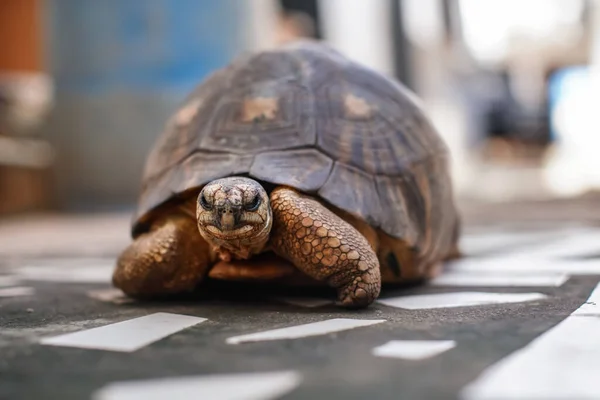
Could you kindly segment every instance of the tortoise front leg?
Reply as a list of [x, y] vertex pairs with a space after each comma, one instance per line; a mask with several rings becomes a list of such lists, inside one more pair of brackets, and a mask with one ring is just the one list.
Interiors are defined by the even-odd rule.
[[338, 298], [345, 307], [364, 307], [369, 305], [379, 296], [381, 285], [379, 264], [376, 254], [365, 237], [349, 224], [317, 201], [286, 187], [278, 187], [271, 193], [271, 204], [273, 215], [273, 225], [271, 237], [271, 245], [274, 252], [293, 263], [297, 268], [309, 276], [320, 281], [324, 281], [338, 290]]
[[205, 274], [211, 264], [211, 255], [209, 246], [199, 233], [195, 220], [185, 215], [178, 214], [164, 218], [153, 225], [150, 231], [136, 238], [122, 253], [118, 259], [112, 280], [115, 286], [131, 297], [152, 297], [162, 295], [181, 293], [193, 290]]

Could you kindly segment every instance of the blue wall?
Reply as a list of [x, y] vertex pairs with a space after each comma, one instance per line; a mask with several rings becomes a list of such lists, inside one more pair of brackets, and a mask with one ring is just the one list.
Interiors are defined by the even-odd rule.
[[51, 26], [51, 66], [60, 89], [84, 93], [125, 88], [129, 90], [173, 88], [189, 88], [210, 71], [223, 65], [237, 52], [239, 44], [236, 28], [240, 25], [239, 0], [55, 0], [49, 9]]
[[137, 197], [141, 173], [146, 154], [169, 115], [188, 92], [211, 71], [224, 65], [241, 51], [245, 25], [244, 10], [245, 0], [49, 0], [44, 18], [47, 29], [47, 61], [56, 85], [56, 105], [47, 133], [59, 152], [56, 171], [57, 197], [59, 204], [68, 207], [83, 206], [89, 208], [133, 202]]

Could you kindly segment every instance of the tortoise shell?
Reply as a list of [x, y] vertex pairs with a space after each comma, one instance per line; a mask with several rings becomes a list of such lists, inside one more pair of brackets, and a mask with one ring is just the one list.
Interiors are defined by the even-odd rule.
[[334, 206], [364, 220], [394, 238], [401, 238], [413, 245], [423, 245], [423, 241], [440, 245], [451, 240], [449, 231], [456, 221], [448, 169], [448, 149], [411, 93], [399, 83], [348, 59], [328, 46], [317, 42], [303, 41], [276, 49], [244, 56], [211, 75], [195, 89], [167, 124], [147, 159], [143, 179], [142, 191], [133, 224], [133, 237], [145, 231], [153, 213], [161, 205], [197, 192], [205, 184], [214, 179], [235, 175], [248, 176], [267, 184], [286, 185], [316, 196]]

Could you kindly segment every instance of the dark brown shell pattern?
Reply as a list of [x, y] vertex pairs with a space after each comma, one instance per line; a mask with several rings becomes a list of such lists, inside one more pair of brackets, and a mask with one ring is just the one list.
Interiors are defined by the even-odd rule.
[[242, 57], [210, 76], [194, 90], [167, 125], [147, 159], [137, 213], [134, 219], [133, 236], [144, 230], [144, 223], [156, 207], [184, 192], [200, 188], [211, 180], [234, 175], [244, 175], [273, 184], [290, 186], [315, 196], [366, 221], [392, 237], [399, 238], [418, 248], [425, 245], [442, 248], [451, 242], [457, 219], [450, 179], [447, 147], [426, 117], [412, 94], [399, 83], [348, 59], [326, 45], [314, 42], [300, 42], [293, 45]]

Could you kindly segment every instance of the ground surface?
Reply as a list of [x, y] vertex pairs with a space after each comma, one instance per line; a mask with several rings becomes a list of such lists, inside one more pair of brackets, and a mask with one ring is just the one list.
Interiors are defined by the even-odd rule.
[[[588, 360], [600, 350], [600, 327], [586, 327], [586, 337], [566, 333], [559, 325], [583, 305], [583, 316], [600, 316], [591, 297], [600, 279], [600, 243], [600, 230], [589, 228], [594, 209], [578, 207], [571, 213], [551, 203], [551, 218], [533, 218], [539, 207], [532, 206], [511, 224], [504, 215], [519, 215], [500, 208], [492, 213], [477, 208], [467, 212], [464, 246], [470, 257], [465, 261], [449, 265], [449, 279], [421, 287], [385, 290], [381, 302], [363, 311], [345, 311], [328, 302], [329, 292], [295, 293], [237, 288], [227, 295], [217, 286], [200, 295], [176, 301], [149, 303], [128, 302], [110, 289], [108, 281], [115, 255], [127, 242], [128, 215], [110, 215], [69, 217], [51, 216], [11, 220], [0, 225], [0, 399], [86, 399], [161, 398], [161, 387], [172, 393], [182, 389], [191, 398], [377, 399], [600, 398], [600, 390], [590, 389], [600, 373], [600, 366]], [[118, 344], [139, 337], [158, 329], [151, 324], [94, 336], [86, 345], [41, 343], [42, 339], [114, 324], [158, 313], [201, 317], [198, 323], [175, 331], [133, 350], [120, 351], [98, 348], [107, 343]], [[231, 337], [332, 319], [372, 320], [372, 325], [309, 337], [301, 327], [299, 337], [232, 343]], [[534, 354], [531, 361], [514, 361], [499, 379], [484, 382], [483, 376], [502, 360], [517, 353]], [[468, 299], [453, 297], [442, 299], [442, 306], [435, 307], [427, 293], [487, 292], [485, 300], [472, 293]], [[215, 375], [290, 371], [288, 376], [258, 375], [245, 384], [238, 375], [225, 383], [218, 383]], [[187, 383], [163, 381], [149, 388], [150, 381], [104, 389], [110, 383], [184, 376], [194, 378]], [[395, 340], [407, 341], [389, 357], [383, 357], [373, 349]], [[417, 351], [441, 342], [452, 346], [425, 356]], [[557, 346], [532, 345], [545, 334], [554, 339]], [[408, 298], [412, 303], [391, 305], [384, 299]], [[289, 304], [294, 296], [299, 301], [308, 297], [321, 303]], [[578, 376], [576, 386], [564, 371], [571, 367]], [[505, 379], [518, 389], [516, 395], [501, 383]], [[558, 375], [563, 379], [558, 390], [552, 389]], [[508, 299], [494, 294], [525, 294]], [[205, 376], [210, 376], [215, 387], [206, 386]], [[465, 390], [479, 384], [480, 391]], [[552, 349], [566, 349], [557, 355]]]

